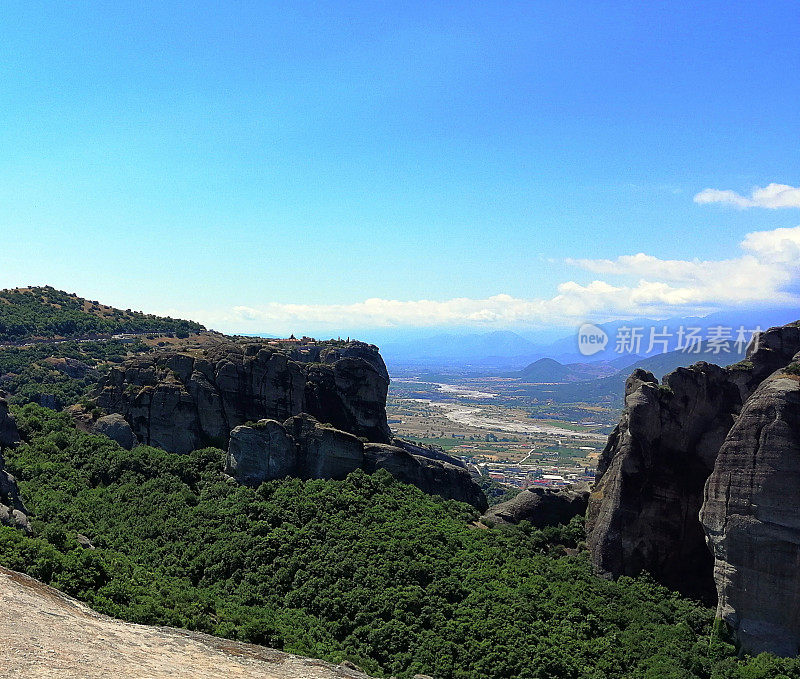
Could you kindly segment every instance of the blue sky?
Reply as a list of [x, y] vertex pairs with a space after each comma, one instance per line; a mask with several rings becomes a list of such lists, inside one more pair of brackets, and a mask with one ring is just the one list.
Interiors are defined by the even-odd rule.
[[227, 331], [318, 332], [383, 326], [538, 327], [632, 314], [658, 315], [770, 304], [796, 305], [800, 237], [800, 105], [800, 11], [796, 2], [610, 3], [528, 2], [515, 3], [3, 3], [0, 31], [0, 287], [46, 283], [115, 305], [188, 316]]

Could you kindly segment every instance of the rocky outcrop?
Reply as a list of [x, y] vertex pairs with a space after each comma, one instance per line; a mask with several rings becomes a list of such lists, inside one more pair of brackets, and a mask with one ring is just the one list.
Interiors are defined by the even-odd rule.
[[712, 562], [698, 518], [705, 481], [711, 473], [717, 453], [741, 405], [740, 391], [729, 378], [728, 371], [713, 364], [700, 363], [690, 368], [681, 368], [666, 376], [662, 386], [651, 373], [638, 369], [627, 379], [623, 417], [611, 435], [599, 462], [596, 481], [589, 500], [587, 540], [593, 563], [598, 572], [616, 577], [648, 571], [664, 584], [687, 595], [713, 601], [715, 594], [712, 572]]
[[88, 377], [95, 380], [97, 376], [97, 370], [85, 363], [76, 359], [65, 357], [49, 357], [43, 361], [44, 365], [64, 373], [70, 378], [81, 379]]
[[226, 446], [232, 429], [242, 424], [267, 419], [281, 421], [301, 413], [308, 413], [321, 422], [370, 441], [389, 442], [390, 433], [386, 419], [385, 404], [389, 380], [385, 366], [376, 347], [358, 342], [340, 343], [312, 343], [287, 350], [264, 342], [244, 342], [229, 340], [195, 355], [165, 351], [132, 359], [110, 371], [100, 384], [96, 397], [97, 404], [107, 411], [123, 414], [140, 442], [182, 454], [206, 445]]
[[20, 440], [19, 434], [14, 417], [10, 414], [8, 404], [4, 397], [4, 393], [0, 392], [0, 451], [4, 448], [16, 445]]
[[128, 422], [118, 412], [113, 414], [100, 417], [92, 426], [91, 431], [96, 434], [104, 435], [118, 443], [123, 448], [130, 450], [138, 444], [137, 438]]
[[714, 553], [714, 575], [719, 597], [717, 615], [727, 622], [743, 649], [752, 653], [767, 651], [784, 656], [797, 655], [800, 643], [800, 363], [794, 363], [787, 371], [779, 370], [765, 380], [748, 400], [720, 450], [714, 470], [707, 484], [701, 518]]
[[473, 481], [467, 470], [450, 457], [448, 461], [414, 454], [400, 447], [376, 443], [364, 443], [353, 435], [324, 424], [305, 414], [287, 419], [283, 424], [273, 420], [262, 420], [255, 424], [238, 426], [231, 434], [226, 461], [226, 471], [240, 483], [254, 487], [267, 480], [289, 476], [303, 478], [342, 479], [358, 468], [370, 473], [383, 468], [400, 481], [414, 485], [428, 493], [468, 503], [483, 511], [486, 506], [486, 499], [478, 485]]
[[403, 441], [399, 441], [404, 447], [376, 444], [367, 444], [364, 451], [365, 459], [364, 469], [369, 472], [383, 468], [400, 481], [416, 486], [427, 493], [471, 504], [481, 511], [485, 511], [488, 503], [484, 494], [460, 460], [446, 456], [442, 457], [415, 453], [420, 448]]
[[5, 468], [5, 461], [2, 453], [3, 449], [19, 444], [20, 439], [14, 418], [10, 414], [6, 400], [0, 396], [0, 525], [10, 526], [22, 529], [27, 533], [31, 532], [26, 510], [20, 498], [15, 478]]
[[580, 483], [560, 488], [545, 488], [535, 487], [524, 490], [510, 500], [491, 507], [484, 516], [484, 520], [497, 524], [518, 524], [522, 521], [527, 521], [537, 528], [568, 523], [576, 516], [584, 515], [587, 509], [590, 489], [588, 484]]
[[266, 480], [286, 477], [298, 473], [298, 464], [295, 440], [291, 438], [282, 424], [274, 420], [262, 420], [252, 425], [236, 427], [231, 433], [226, 459], [226, 473], [235, 478], [238, 483], [255, 488]]
[[662, 583], [684, 593], [718, 603], [718, 615], [728, 623], [745, 651], [795, 655], [800, 644], [800, 430], [800, 322], [761, 332], [748, 349], [746, 360], [724, 369], [704, 363], [666, 375], [661, 386], [650, 374], [636, 370], [626, 385], [625, 410], [602, 455], [595, 484], [590, 497], [587, 526], [589, 548], [596, 571], [613, 576], [649, 571]]

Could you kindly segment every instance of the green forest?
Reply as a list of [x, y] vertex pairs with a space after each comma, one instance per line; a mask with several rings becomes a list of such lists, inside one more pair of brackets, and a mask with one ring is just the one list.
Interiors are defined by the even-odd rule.
[[0, 342], [17, 342], [42, 337], [51, 338], [55, 337], [72, 338], [95, 334], [130, 333], [175, 333], [188, 334], [204, 329], [201, 324], [190, 321], [157, 316], [135, 311], [116, 309], [49, 287], [0, 290]]
[[[440, 679], [625, 679], [772, 679], [800, 676], [800, 663], [764, 655], [739, 661], [733, 648], [714, 627], [712, 610], [677, 596], [645, 577], [609, 581], [594, 577], [582, 546], [582, 521], [538, 531], [525, 524], [518, 527], [482, 527], [469, 506], [432, 497], [385, 474], [352, 473], [345, 481], [271, 481], [254, 490], [236, 485], [222, 474], [223, 452], [210, 447], [182, 457], [142, 445], [128, 452], [107, 438], [77, 432], [68, 416], [30, 404], [13, 408], [26, 443], [5, 452], [34, 520], [35, 538], [8, 527], [0, 530], [0, 564], [28, 573], [84, 601], [101, 612], [142, 623], [175, 625], [336, 661], [350, 660], [376, 676], [408, 678], [422, 672]], [[87, 537], [96, 549], [81, 548], [76, 535]]]
[[29, 402], [48, 403], [57, 409], [61, 409], [82, 399], [95, 387], [100, 377], [107, 372], [110, 365], [121, 363], [127, 355], [147, 351], [147, 347], [138, 339], [131, 342], [124, 342], [117, 340], [93, 341], [65, 341], [54, 344], [42, 343], [24, 347], [12, 346], [3, 347], [0, 351], [0, 389], [6, 393], [12, 403], [24, 404]]

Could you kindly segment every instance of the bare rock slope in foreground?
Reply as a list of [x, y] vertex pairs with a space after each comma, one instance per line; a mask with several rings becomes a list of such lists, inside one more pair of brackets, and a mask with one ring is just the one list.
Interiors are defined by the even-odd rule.
[[143, 679], [195, 679], [207, 677], [224, 677], [231, 679], [367, 679], [367, 675], [356, 670], [261, 647], [171, 628], [145, 626], [122, 622], [96, 613], [77, 601], [31, 578], [0, 567], [0, 626], [4, 631], [0, 651], [0, 673], [4, 676], [31, 679]]

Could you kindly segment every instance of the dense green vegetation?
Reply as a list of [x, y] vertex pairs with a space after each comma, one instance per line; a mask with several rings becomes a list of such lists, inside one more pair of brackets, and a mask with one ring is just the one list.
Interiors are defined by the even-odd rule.
[[24, 289], [0, 290], [0, 342], [14, 342], [40, 337], [79, 337], [93, 334], [163, 332], [186, 334], [203, 330], [203, 325], [190, 321], [162, 317], [129, 310], [121, 310], [101, 305], [95, 301], [89, 301], [47, 286]]
[[[765, 656], [739, 662], [733, 648], [712, 631], [713, 612], [667, 591], [646, 578], [607, 581], [593, 577], [586, 557], [574, 550], [581, 538], [581, 523], [537, 532], [530, 527], [481, 529], [472, 524], [476, 516], [468, 506], [428, 496], [385, 475], [354, 473], [344, 481], [273, 481], [255, 490], [234, 485], [221, 474], [223, 452], [207, 448], [182, 457], [144, 446], [126, 452], [108, 439], [75, 432], [68, 417], [30, 404], [15, 410], [27, 443], [6, 454], [34, 518], [35, 539], [9, 528], [0, 530], [0, 563], [29, 573], [87, 601], [98, 610], [138, 622], [177, 625], [335, 660], [350, 659], [376, 675], [408, 677], [419, 671], [443, 679], [539, 678], [742, 679], [800, 677], [800, 664]], [[76, 532], [90, 537], [97, 550], [80, 549], [75, 541]]]
[[116, 340], [99, 341], [66, 341], [55, 344], [36, 344], [25, 347], [11, 346], [0, 348], [0, 389], [8, 394], [12, 403], [24, 404], [28, 402], [45, 403], [59, 409], [76, 402], [88, 394], [111, 364], [121, 363], [127, 354], [146, 351], [148, 347], [138, 340], [128, 343]]

